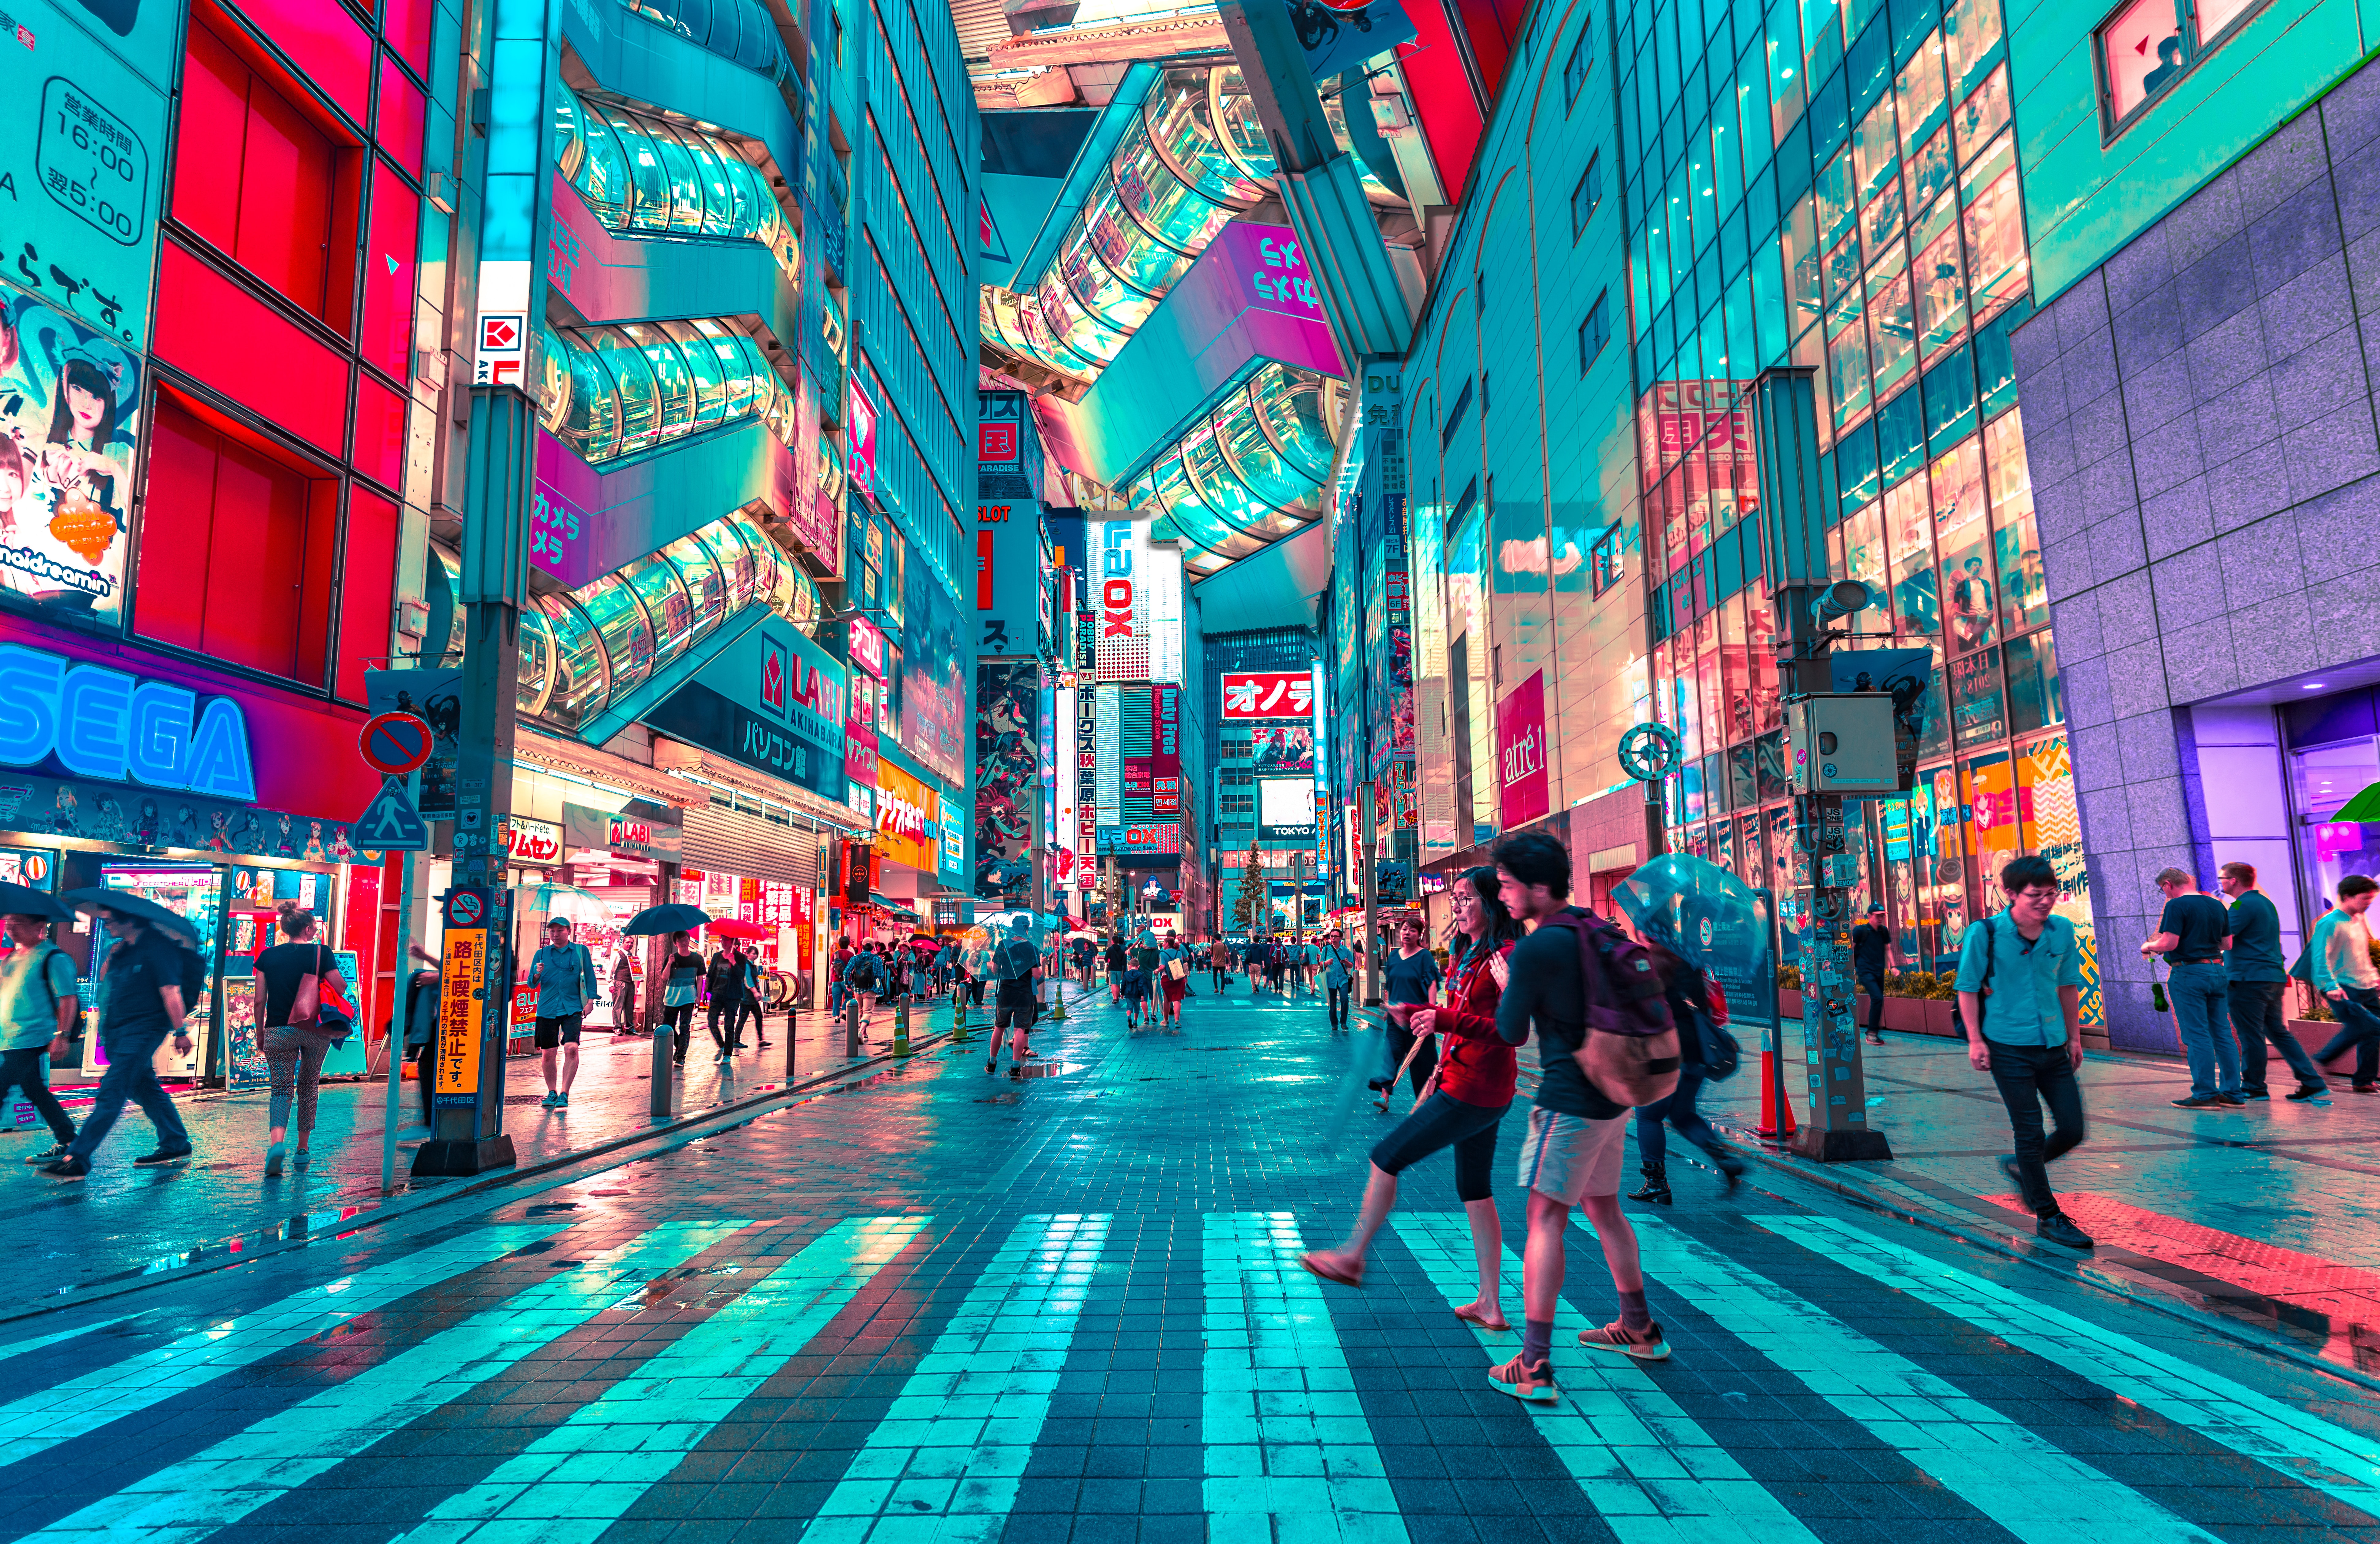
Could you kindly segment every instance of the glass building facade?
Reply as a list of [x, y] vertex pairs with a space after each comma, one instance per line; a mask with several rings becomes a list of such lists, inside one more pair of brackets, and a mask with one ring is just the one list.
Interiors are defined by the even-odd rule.
[[795, 431], [795, 393], [768, 362], [759, 343], [727, 320], [698, 319], [544, 330], [546, 379], [541, 420], [589, 463], [601, 464], [638, 455], [686, 437], [759, 417], [780, 441], [790, 444]]
[[769, 187], [768, 176], [747, 157], [743, 140], [579, 96], [565, 86], [557, 89], [552, 151], [556, 165], [608, 229], [644, 236], [678, 236], [759, 241], [768, 247], [789, 275], [799, 275], [799, 252], [792, 225]]
[[[1888, 909], [1903, 969], [1937, 969], [1953, 958], [1969, 921], [2001, 907], [1997, 870], [2020, 852], [2048, 855], [2069, 884], [2062, 906], [2091, 937], [2088, 888], [2008, 333], [2031, 312], [2022, 194], [2000, 0], [1849, 0], [1761, 8], [1740, 3], [1626, 7], [1619, 20], [1619, 115], [1627, 151], [1628, 253], [1655, 711], [1683, 740], [1685, 771], [1670, 784], [1666, 817], [1670, 845], [1790, 892], [1791, 818], [1770, 613], [1755, 522], [1758, 493], [1745, 391], [1761, 369], [1791, 363], [1815, 371], [1833, 573], [1864, 579], [1882, 599], [1861, 626], [1933, 652], [1937, 671], [1916, 790], [1905, 799], [1869, 801], [1863, 904]], [[2098, 1025], [2096, 988], [2086, 1000], [2086, 1026]]]

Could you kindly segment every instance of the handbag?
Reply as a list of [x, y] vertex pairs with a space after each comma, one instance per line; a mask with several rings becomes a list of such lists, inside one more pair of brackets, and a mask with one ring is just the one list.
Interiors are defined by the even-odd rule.
[[[317, 982], [317, 1028], [329, 1038], [334, 1047], [343, 1047], [355, 1027], [358, 1016], [356, 1005], [344, 995], [346, 990], [344, 980], [324, 991]], [[318, 944], [318, 961], [323, 947]]]
[[[301, 977], [293, 998], [290, 1010], [285, 1022], [292, 1027], [313, 1027], [317, 1024], [321, 1009], [320, 975], [315, 971], [310, 971]], [[322, 946], [318, 944], [318, 967]]]

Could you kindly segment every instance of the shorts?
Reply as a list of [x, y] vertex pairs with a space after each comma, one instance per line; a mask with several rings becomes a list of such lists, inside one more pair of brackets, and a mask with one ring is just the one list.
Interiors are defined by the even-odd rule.
[[1013, 1027], [1021, 1032], [1031, 1028], [1038, 1015], [1038, 1003], [1030, 1000], [1015, 1001], [1003, 994], [994, 1004], [993, 1024], [994, 1028]]
[[1534, 1107], [1520, 1153], [1519, 1176], [1521, 1185], [1573, 1207], [1585, 1198], [1616, 1196], [1619, 1190], [1630, 1117], [1628, 1112], [1600, 1120]]
[[538, 1017], [535, 1022], [535, 1046], [541, 1050], [553, 1049], [565, 1044], [575, 1045], [580, 1043], [583, 1015], [578, 1012], [552, 1017]]

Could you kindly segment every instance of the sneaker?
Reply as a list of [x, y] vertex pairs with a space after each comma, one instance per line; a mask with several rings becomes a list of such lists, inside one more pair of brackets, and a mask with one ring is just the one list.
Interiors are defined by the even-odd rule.
[[1021, 1065], [1012, 1062], [1009, 1070], [1009, 1076], [1014, 1080], [1022, 1080], [1024, 1076]]
[[997, 1057], [986, 1061], [986, 1075], [996, 1075], [998, 1068]]
[[541, 1108], [552, 1108], [557, 1104], [558, 1096], [555, 1091], [550, 1090], [540, 1102]]
[[38, 1172], [61, 1181], [73, 1181], [84, 1179], [91, 1173], [87, 1161], [69, 1157], [43, 1165]]
[[2227, 1100], [2216, 1095], [2203, 1096], [2192, 1096], [2176, 1099], [2169, 1101], [2174, 1108], [2193, 1110], [2226, 1110], [2236, 1107], [2237, 1100]]
[[2095, 1243], [2060, 1211], [2039, 1219], [2036, 1224], [2037, 1236], [2047, 1241], [2078, 1249], [2092, 1249]]
[[285, 1144], [277, 1142], [270, 1145], [266, 1153], [264, 1172], [265, 1177], [278, 1177], [284, 1173]]
[[1559, 1401], [1560, 1395], [1554, 1380], [1549, 1357], [1531, 1368], [1524, 1365], [1521, 1356], [1517, 1355], [1508, 1362], [1489, 1368], [1488, 1376], [1491, 1386], [1523, 1401], [1549, 1403]]
[[2270, 1096], [2267, 1088], [2248, 1089], [2243, 1088], [2236, 1097], [2241, 1101], [2269, 1100]]
[[1871, 1031], [1865, 1035], [1866, 1043], [1877, 1045], [1885, 1044], [1883, 1036], [1879, 1033]]
[[2350, 1083], [2350, 1092], [2358, 1094], [2370, 1094], [2380, 1093], [2380, 1083]]
[[2328, 1094], [2329, 1090], [2325, 1084], [2305, 1084], [2284, 1097], [2290, 1101], [2303, 1101], [2325, 1097]]
[[1657, 1321], [1643, 1331], [1629, 1331], [1619, 1320], [1602, 1327], [1582, 1331], [1577, 1340], [1584, 1346], [1619, 1351], [1638, 1359], [1652, 1360], [1667, 1359], [1671, 1352]]
[[66, 1143], [53, 1143], [49, 1148], [26, 1157], [23, 1161], [29, 1165], [42, 1166], [63, 1160], [70, 1150]]
[[2248, 1100], [2248, 1095], [2234, 1093], [2219, 1093], [2216, 1097], [2219, 1102], [2231, 1107], [2243, 1107]]
[[301, 1148], [291, 1157], [294, 1169], [302, 1172], [310, 1168], [311, 1158], [310, 1150]]
[[135, 1166], [147, 1167], [164, 1167], [187, 1163], [192, 1156], [192, 1149], [186, 1149], [176, 1151], [168, 1151], [162, 1149], [134, 1160]]
[[555, 1107], [565, 1109], [569, 1106], [570, 1097], [567, 1091], [559, 1091], [555, 1098]]

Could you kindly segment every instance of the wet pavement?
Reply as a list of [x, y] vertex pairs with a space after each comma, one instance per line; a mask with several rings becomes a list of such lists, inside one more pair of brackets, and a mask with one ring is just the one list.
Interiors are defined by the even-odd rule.
[[[1473, 1283], [1472, 1245], [1443, 1155], [1414, 1168], [1361, 1290], [1320, 1283], [1294, 1265], [1299, 1250], [1334, 1242], [1352, 1216], [1369, 1143], [1393, 1121], [1348, 1098], [1354, 1038], [1331, 1035], [1314, 1000], [1245, 1002], [1245, 990], [1192, 1001], [1178, 1031], [1132, 1034], [1097, 1004], [1036, 1034], [1041, 1076], [986, 1075], [980, 1034], [669, 1146], [638, 1144], [545, 1176], [422, 1203], [362, 1231], [0, 1325], [0, 1538], [168, 1540], [2380, 1540], [2380, 1384], [2332, 1375], [2246, 1326], [2143, 1300], [1945, 1230], [1992, 1209], [1994, 1118], [1938, 1045], [1888, 1045], [1871, 1069], [1897, 1162], [1846, 1177], [1764, 1163], [1738, 1188], [1672, 1159], [1673, 1207], [1635, 1208], [1653, 1305], [1676, 1355], [1644, 1365], [1572, 1343], [1615, 1311], [1599, 1248], [1575, 1222], [1554, 1356], [1562, 1398], [1524, 1408], [1484, 1379], [1515, 1343], [1452, 1318]], [[2058, 1168], [2060, 1185], [2158, 1218], [2360, 1271], [2372, 1184], [2345, 1168], [2378, 1111], [2256, 1111], [2224, 1137], [2154, 1113], [2180, 1070], [2123, 1059], [2089, 1069], [2097, 1139]], [[141, 1198], [93, 1185], [80, 1212], [18, 1213], [45, 1253], [94, 1265], [113, 1246], [90, 1226]], [[1495, 1175], [1506, 1230], [1503, 1306], [1519, 1317], [1518, 1110], [1503, 1129]], [[1751, 1066], [1710, 1107], [1757, 1111]], [[192, 1191], [256, 1185], [253, 1172], [177, 1180]], [[1883, 1210], [1836, 1187], [1856, 1182], [1888, 1198]]]

